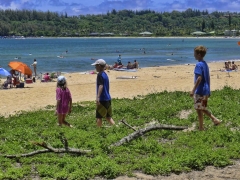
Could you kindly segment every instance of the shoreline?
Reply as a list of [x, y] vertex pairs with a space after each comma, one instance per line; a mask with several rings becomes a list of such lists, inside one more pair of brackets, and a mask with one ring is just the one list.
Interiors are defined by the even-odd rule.
[[[117, 37], [106, 36], [100, 37], [102, 36], [88, 36], [84, 37], [32, 37], [16, 38], [12, 38], [15, 39], [69, 39], [90, 38], [155, 38], [168, 39], [166, 38], [175, 39], [173, 38], [180, 39], [186, 39], [184, 38], [191, 39], [206, 39], [210, 38], [223, 39], [240, 39], [240, 36], [177, 36], [163, 37], [147, 36], [139, 36], [135, 37], [127, 36], [115, 36]], [[10, 38], [5, 38], [8, 39], [12, 39]]]
[[[184, 63], [186, 64], [182, 64], [166, 65], [162, 65], [148, 66], [144, 66], [142, 68], [140, 63], [140, 69], [156, 68], [159, 67], [169, 67], [182, 66], [195, 65], [195, 63], [187, 63], [189, 64]], [[79, 71], [75, 71], [67, 72], [65, 71], [60, 73], [65, 75], [68, 74], [74, 74], [78, 73], [87, 74], [89, 73], [90, 75], [89, 71], [90, 72], [96, 71], [95, 70], [93, 66], [91, 70]], [[226, 63], [226, 60], [222, 60], [214, 61], [216, 60], [210, 61], [206, 60], [207, 63], [209, 64], [220, 63], [218, 64], [222, 63], [222, 67], [220, 68], [223, 68], [224, 64], [225, 61]], [[228, 61], [240, 62], [240, 59], [229, 59]], [[0, 76], [0, 79], [6, 79], [6, 77]], [[50, 71], [52, 72], [47, 72], [49, 73], [52, 74], [50, 73], [55, 73], [58, 71]], [[42, 73], [38, 72], [37, 74], [39, 74], [36, 76], [41, 76], [40, 74]], [[240, 63], [238, 63], [238, 66], [240, 66]], [[43, 73], [42, 74], [46, 73], [47, 71]], [[112, 70], [110, 71], [114, 71], [116, 70]], [[95, 61], [90, 61], [93, 62]], [[194, 60], [193, 62], [195, 62]]]
[[[166, 91], [170, 92], [179, 91], [189, 92], [193, 87], [193, 73], [195, 64], [191, 64], [187, 65], [165, 66], [142, 68], [135, 72], [118, 71], [110, 70], [106, 70], [110, 81], [110, 93], [112, 98], [129, 98], [131, 99], [139, 95], [143, 96], [148, 94]], [[57, 79], [54, 79], [54, 82], [41, 83], [38, 79], [35, 83], [29, 84], [25, 84], [24, 88], [1, 89], [0, 92], [1, 96], [0, 113], [1, 116], [7, 117], [20, 111], [29, 111], [41, 109], [49, 105], [56, 105], [55, 94]], [[96, 96], [96, 74], [84, 74], [77, 72], [73, 73], [64, 74], [67, 80], [68, 86], [72, 94], [73, 99], [73, 103], [80, 103], [84, 101], [94, 101]], [[229, 72], [223, 72], [219, 70], [223, 68], [223, 63], [215, 62], [217, 63], [208, 63], [211, 77], [211, 91], [222, 89], [225, 86], [229, 86], [235, 89], [240, 89], [240, 85], [238, 82], [240, 75], [239, 71]], [[235, 63], [239, 66], [240, 63]]]

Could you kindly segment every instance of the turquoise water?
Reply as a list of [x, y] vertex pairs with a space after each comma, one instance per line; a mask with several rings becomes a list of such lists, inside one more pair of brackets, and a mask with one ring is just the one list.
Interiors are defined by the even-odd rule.
[[[123, 64], [126, 65], [128, 61], [133, 62], [134, 58], [138, 61], [141, 67], [164, 66], [168, 65], [189, 64], [195, 63], [193, 55], [193, 49], [198, 45], [203, 45], [207, 47], [208, 51], [205, 59], [209, 62], [218, 61], [235, 60], [239, 59], [240, 46], [236, 45], [240, 38], [44, 38], [40, 39], [0, 39], [0, 65], [7, 70], [9, 61], [21, 61], [29, 65], [32, 64], [34, 58], [36, 58], [38, 63], [37, 70], [39, 72], [51, 72], [55, 71], [68, 72], [81, 72], [94, 69], [90, 64], [95, 61], [90, 58], [102, 58], [109, 64], [114, 64], [119, 54], [121, 54]], [[59, 58], [59, 56], [64, 56], [64, 58]]]

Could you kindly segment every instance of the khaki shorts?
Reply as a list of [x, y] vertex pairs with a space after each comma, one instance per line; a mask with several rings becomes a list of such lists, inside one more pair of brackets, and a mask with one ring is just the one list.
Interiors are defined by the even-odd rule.
[[109, 101], [100, 101], [100, 105], [97, 106], [96, 113], [96, 118], [100, 119], [104, 118], [102, 117], [108, 118], [112, 117], [112, 111], [111, 100]]
[[197, 110], [207, 110], [207, 107], [208, 97], [201, 96], [197, 94], [194, 94], [194, 108]]

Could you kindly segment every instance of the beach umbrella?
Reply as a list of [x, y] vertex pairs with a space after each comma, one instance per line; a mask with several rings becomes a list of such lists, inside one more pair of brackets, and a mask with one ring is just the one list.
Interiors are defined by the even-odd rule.
[[25, 64], [25, 63], [17, 61], [13, 61], [9, 63], [8, 66], [14, 70], [18, 71], [23, 74], [28, 75], [32, 76], [30, 75], [32, 75], [32, 71], [30, 67]]
[[0, 75], [3, 76], [7, 76], [11, 75], [8, 71], [3, 68], [0, 68]]

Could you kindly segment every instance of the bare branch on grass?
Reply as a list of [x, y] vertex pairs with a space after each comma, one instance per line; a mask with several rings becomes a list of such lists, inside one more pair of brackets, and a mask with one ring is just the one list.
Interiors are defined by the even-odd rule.
[[24, 154], [14, 155], [4, 155], [0, 154], [0, 156], [10, 158], [24, 157], [28, 157], [33, 156], [39, 154], [51, 152], [58, 153], [67, 153], [83, 155], [88, 153], [92, 151], [90, 150], [82, 150], [74, 148], [69, 148], [68, 146], [68, 142], [66, 138], [63, 134], [60, 134], [60, 139], [64, 146], [64, 148], [55, 148], [48, 144], [44, 142], [38, 143], [40, 142], [31, 142], [35, 145], [45, 148], [44, 150], [39, 150]]
[[156, 125], [152, 125], [136, 131], [127, 136], [126, 136], [119, 141], [111, 145], [110, 146], [110, 147], [119, 146], [120, 146], [125, 143], [132, 141], [132, 140], [137, 138], [153, 130], [165, 129], [166, 130], [183, 130], [189, 128], [186, 126], [178, 126], [170, 125], [158, 124], [154, 124]]

